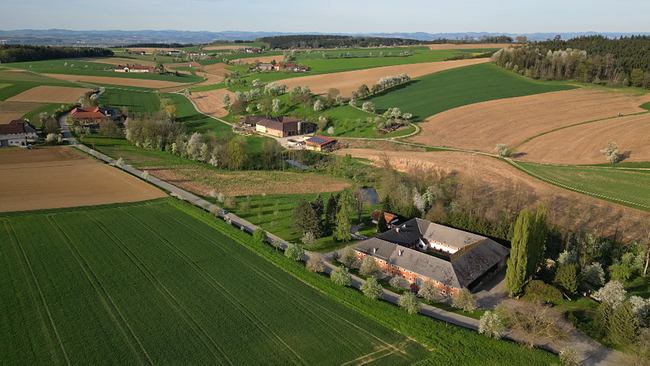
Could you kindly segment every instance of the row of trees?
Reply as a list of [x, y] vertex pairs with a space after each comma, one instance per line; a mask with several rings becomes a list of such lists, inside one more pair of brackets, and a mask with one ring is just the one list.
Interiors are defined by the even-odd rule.
[[429, 42], [411, 39], [397, 38], [363, 37], [342, 36], [332, 35], [289, 35], [287, 36], [275, 36], [258, 38], [254, 42], [263, 42], [269, 44], [269, 49], [315, 48], [348, 48], [367, 47], [398, 46], [417, 45], [424, 44]]
[[57, 59], [70, 58], [93, 57], [107, 57], [115, 55], [110, 49], [90, 47], [50, 46], [21, 45], [5, 44], [0, 44], [0, 63], [22, 62]]

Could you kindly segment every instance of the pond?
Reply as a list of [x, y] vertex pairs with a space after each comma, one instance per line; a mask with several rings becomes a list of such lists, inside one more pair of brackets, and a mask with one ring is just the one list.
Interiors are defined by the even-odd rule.
[[367, 205], [378, 205], [380, 202], [379, 194], [378, 193], [374, 187], [363, 187], [362, 190], [363, 203]]

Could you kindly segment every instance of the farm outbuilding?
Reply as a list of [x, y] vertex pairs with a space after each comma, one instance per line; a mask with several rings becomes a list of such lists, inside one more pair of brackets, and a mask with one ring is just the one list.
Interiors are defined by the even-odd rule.
[[38, 139], [38, 135], [34, 126], [25, 120], [13, 120], [8, 124], [4, 124], [0, 125], [0, 147], [17, 146], [26, 146], [31, 141]]
[[306, 140], [305, 139], [306, 146], [305, 144], [306, 149], [310, 150], [321, 151], [328, 151], [332, 150], [337, 140], [330, 138], [324, 136], [316, 135]]

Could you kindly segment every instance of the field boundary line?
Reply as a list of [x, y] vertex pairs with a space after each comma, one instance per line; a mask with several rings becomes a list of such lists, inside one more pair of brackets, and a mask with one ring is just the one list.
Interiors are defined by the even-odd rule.
[[[93, 213], [89, 212], [85, 214], [106, 234], [119, 242], [118, 247], [140, 271], [144, 274], [147, 279], [167, 302], [171, 305], [174, 311], [189, 327], [197, 337], [214, 357], [217, 361], [222, 362], [196, 331], [194, 328], [198, 328], [214, 347], [226, 360], [229, 364], [233, 364], [228, 358], [220, 347], [216, 343], [201, 327], [180, 302], [166, 287], [144, 263], [138, 256], [129, 249], [126, 245], [114, 232], [108, 229]], [[186, 315], [184, 317], [177, 309], [181, 309]], [[194, 327], [187, 320], [186, 317], [190, 319], [194, 323]], [[168, 295], [165, 295], [161, 289], [162, 288]], [[121, 212], [125, 210], [120, 208]], [[158, 282], [157, 286], [154, 282]]]
[[[254, 312], [250, 310], [213, 277], [199, 266], [194, 263], [185, 253], [139, 218], [125, 211], [124, 212], [138, 222], [152, 234], [167, 245], [169, 249], [173, 252], [200, 276], [211, 287], [219, 292], [232, 304], [235, 309], [240, 311], [250, 322], [272, 341], [274, 337], [280, 342], [292, 353], [296, 356], [298, 360], [302, 360], [299, 354], [292, 349], [288, 344], [263, 322], [258, 318]], [[182, 225], [191, 229], [190, 227], [183, 223]], [[268, 334], [269, 332], [273, 337]], [[277, 348], [282, 349], [282, 347]]]
[[[223, 251], [238, 259], [243, 265], [249, 268], [263, 279], [270, 283], [274, 283], [276, 287], [295, 299], [304, 303], [310, 304], [314, 307], [316, 307], [347, 324], [364, 333], [370, 337], [368, 338], [374, 339], [388, 348], [393, 349], [393, 353], [400, 353], [405, 354], [405, 352], [400, 350], [390, 343], [380, 338], [363, 328], [342, 317], [333, 311], [322, 306], [318, 303], [292, 290], [279, 280], [264, 275], [266, 274], [253, 266], [248, 262], [242, 259], [242, 256], [231, 250], [228, 250], [228, 246], [220, 246], [211, 238], [193, 228], [188, 226], [167, 212], [162, 211], [160, 207], [156, 207], [156, 209], [163, 212], [166, 216], [193, 231], [198, 235], [202, 237], [207, 241]], [[237, 239], [230, 236], [215, 228], [219, 232], [227, 236], [236, 243], [249, 250], [249, 248], [239, 243]], [[288, 273], [291, 277], [296, 278], [300, 283], [305, 283], [284, 270], [282, 271]], [[308, 305], [306, 307], [310, 313], [315, 314]], [[205, 224], [210, 227], [214, 227], [201, 220]], [[307, 285], [317, 291], [319, 291], [308, 284]], [[258, 255], [257, 253], [253, 252], [254, 254]]]
[[[32, 267], [18, 236], [10, 220], [3, 218], [5, 229], [13, 245], [16, 256], [20, 259], [22, 253], [22, 260], [19, 259], [21, 269], [30, 289], [30, 294], [34, 302], [35, 308], [41, 322], [51, 356], [57, 365], [60, 362], [51, 338], [52, 337], [42, 313], [43, 309], [48, 317], [49, 324], [59, 346], [59, 350], [62, 354], [66, 364], [71, 366], [71, 364], [55, 324], [37, 280]], [[41, 305], [39, 306], [32, 287], [36, 288]], [[26, 270], [29, 270], [29, 277]], [[20, 248], [20, 254], [17, 252]]]
[[[55, 220], [52, 214], [46, 216], [47, 221], [63, 241], [73, 257], [84, 273], [87, 279], [95, 290], [104, 305], [105, 310], [113, 320], [114, 324], [119, 330], [129, 347], [140, 364], [145, 364], [133, 343], [135, 341], [144, 355], [149, 364], [153, 365], [154, 363], [151, 359], [141, 343], [116, 305], [89, 264], [74, 245], [72, 241]], [[126, 328], [132, 339], [130, 339], [124, 328]]]
[[564, 188], [568, 190], [594, 197], [607, 200], [623, 203], [628, 205], [650, 209], [650, 205], [647, 205], [616, 198], [592, 192], [576, 188], [553, 180], [549, 178], [544, 177], [536, 173], [534, 173], [520, 165], [516, 162], [510, 159], [504, 159], [509, 163], [516, 168], [524, 172], [529, 175], [547, 183]]

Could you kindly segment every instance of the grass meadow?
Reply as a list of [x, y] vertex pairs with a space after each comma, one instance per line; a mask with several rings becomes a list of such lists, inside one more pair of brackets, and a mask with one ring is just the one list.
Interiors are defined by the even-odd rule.
[[125, 107], [132, 113], [155, 115], [160, 109], [160, 99], [156, 93], [152, 92], [113, 88], [106, 88], [100, 99], [101, 106], [120, 107], [118, 108]]
[[378, 114], [389, 108], [399, 107], [402, 112], [413, 113], [413, 121], [419, 121], [441, 112], [466, 105], [493, 100], [523, 96], [577, 88], [574, 86], [555, 83], [547, 83], [532, 81], [516, 75], [490, 64], [479, 64], [439, 72], [421, 77], [366, 99], [376, 104]]
[[0, 242], [2, 253], [2, 314], [13, 314], [0, 324], [2, 331], [0, 363], [47, 364], [57, 363], [96, 364], [110, 361], [121, 364], [328, 364], [359, 363], [362, 358], [386, 365], [414, 364], [430, 355], [425, 348], [397, 332], [363, 316], [291, 276], [222, 232], [233, 229], [220, 222], [207, 223], [195, 218], [198, 209], [187, 207], [183, 210], [177, 206], [187, 205], [168, 198], [147, 203], [31, 213], [1, 217]]
[[163, 96], [169, 98], [170, 98], [178, 110], [179, 116], [176, 121], [184, 123], [188, 130], [195, 132], [199, 132], [204, 133], [208, 131], [211, 131], [219, 135], [231, 131], [231, 127], [224, 123], [202, 114], [197, 111], [189, 100], [184, 95], [168, 93]]
[[596, 166], [583, 166], [551, 165], [522, 162], [517, 162], [513, 164], [537, 178], [555, 185], [623, 205], [643, 210], [650, 211], [650, 170], [636, 170], [632, 168], [620, 168]]

